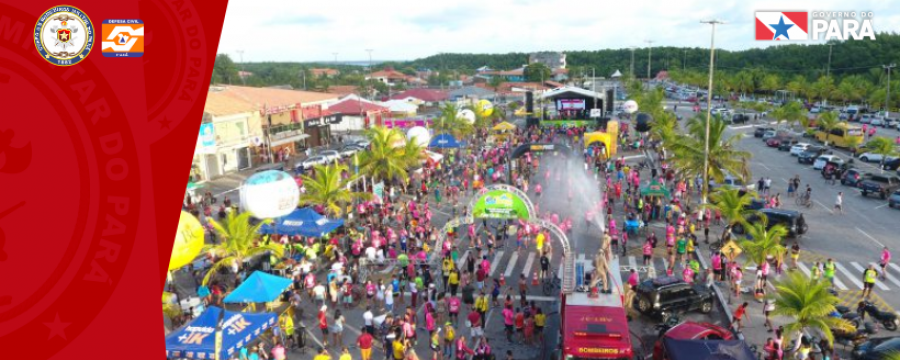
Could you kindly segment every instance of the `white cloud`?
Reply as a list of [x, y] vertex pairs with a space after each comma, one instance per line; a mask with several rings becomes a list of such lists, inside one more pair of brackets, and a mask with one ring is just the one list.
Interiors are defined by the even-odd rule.
[[653, 46], [709, 47], [709, 25], [699, 24], [700, 20], [714, 18], [726, 20], [729, 24], [718, 26], [716, 47], [732, 50], [770, 46], [773, 42], [754, 41], [754, 10], [874, 11], [876, 31], [900, 30], [900, 11], [881, 1], [802, 0], [786, 4], [782, 1], [695, 0], [663, 1], [639, 0], [576, 0], [560, 1], [538, 0], [414, 0], [346, 1], [231, 0], [228, 5], [219, 51], [236, 57], [237, 50], [244, 50], [244, 61], [303, 61], [332, 60], [336, 51], [340, 61], [368, 59], [367, 49], [373, 49], [374, 60], [410, 60], [444, 52], [463, 53], [498, 53], [546, 50], [589, 50], [613, 48], [644, 47], [646, 39], [654, 40]]

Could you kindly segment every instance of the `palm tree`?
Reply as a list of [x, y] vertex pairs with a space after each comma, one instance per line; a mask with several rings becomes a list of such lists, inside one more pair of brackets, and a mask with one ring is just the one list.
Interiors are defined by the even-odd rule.
[[775, 308], [773, 315], [791, 317], [793, 321], [784, 325], [785, 335], [785, 343], [789, 343], [793, 339], [798, 339], [805, 332], [816, 330], [824, 334], [830, 345], [833, 346], [834, 338], [832, 329], [847, 331], [855, 330], [852, 324], [846, 320], [831, 316], [840, 300], [830, 292], [831, 284], [825, 280], [808, 278], [799, 272], [794, 271], [789, 273], [779, 281], [775, 282]]
[[247, 212], [240, 213], [230, 212], [227, 216], [225, 222], [221, 223], [213, 219], [208, 219], [222, 241], [214, 245], [207, 245], [204, 249], [217, 260], [207, 272], [201, 284], [207, 285], [212, 276], [224, 267], [232, 267], [236, 270], [243, 264], [244, 260], [263, 253], [269, 252], [279, 258], [283, 256], [283, 247], [274, 243], [256, 244], [260, 227], [269, 221], [263, 221], [255, 225], [250, 224], [251, 213]]
[[651, 138], [662, 142], [663, 146], [665, 146], [673, 140], [677, 126], [677, 119], [673, 113], [664, 112], [658, 116], [653, 118], [651, 128], [649, 132]]
[[834, 81], [832, 77], [828, 76], [824, 76], [819, 78], [816, 82], [812, 84], [812, 89], [815, 96], [821, 100], [825, 100], [829, 98], [833, 95], [835, 88]]
[[375, 127], [368, 130], [366, 134], [371, 143], [368, 151], [363, 152], [359, 156], [359, 170], [362, 175], [370, 177], [374, 180], [392, 180], [396, 178], [402, 179], [404, 183], [408, 183], [407, 160], [404, 156], [404, 146], [401, 145], [406, 141], [404, 135], [395, 129], [389, 129], [382, 127]]
[[884, 164], [888, 157], [897, 156], [899, 152], [893, 141], [887, 138], [878, 136], [871, 139], [864, 145], [864, 149], [868, 152], [875, 154], [881, 155], [881, 161], [879, 167], [880, 171], [883, 173]]
[[840, 122], [837, 113], [832, 111], [822, 113], [817, 117], [816, 124], [825, 134], [823, 141], [825, 146], [828, 147], [828, 135], [832, 130], [836, 128]]
[[747, 226], [747, 217], [758, 212], [757, 211], [748, 209], [756, 195], [750, 191], [743, 191], [739, 189], [723, 187], [711, 194], [709, 208], [719, 211], [728, 222], [728, 226], [723, 230], [722, 237], [723, 239], [727, 233], [735, 224], [740, 224], [746, 228]]
[[781, 117], [775, 119], [779, 121], [785, 120], [789, 125], [793, 125], [794, 123], [798, 123], [805, 128], [806, 126], [807, 115], [807, 111], [800, 103], [791, 101], [793, 102], [789, 102], [778, 109], [776, 111], [780, 110], [779, 114]]
[[453, 103], [447, 102], [442, 105], [440, 109], [440, 114], [439, 118], [435, 119], [434, 128], [439, 133], [447, 133], [451, 134], [458, 139], [463, 139], [474, 132], [474, 126], [463, 118], [458, 116], [459, 108]]
[[[747, 259], [758, 265], [762, 264], [770, 257], [780, 257], [784, 255], [786, 249], [782, 243], [782, 239], [788, 234], [788, 229], [779, 223], [767, 229], [767, 221], [763, 220], [747, 224], [744, 229], [751, 239], [741, 241], [740, 245]], [[765, 220], [765, 217], [760, 218]]]
[[426, 156], [424, 152], [426, 146], [421, 146], [415, 141], [409, 141], [406, 142], [402, 149], [402, 158], [405, 163], [407, 168], [417, 168], [421, 165], [421, 161], [425, 159]]
[[346, 179], [342, 176], [344, 172], [348, 172], [347, 165], [335, 164], [325, 166], [319, 165], [315, 166], [315, 176], [302, 175], [304, 185], [306, 192], [300, 196], [299, 205], [302, 206], [315, 205], [322, 206], [327, 213], [335, 217], [342, 216], [344, 207], [355, 199], [370, 199], [373, 194], [366, 192], [354, 192], [350, 190], [348, 185], [356, 180], [356, 176]]
[[778, 76], [773, 74], [769, 74], [762, 78], [760, 85], [760, 89], [770, 92], [773, 95], [775, 91], [779, 90], [781, 81]]
[[752, 155], [746, 151], [737, 150], [737, 145], [744, 134], [739, 133], [725, 139], [725, 131], [728, 124], [720, 118], [710, 118], [708, 162], [708, 172], [704, 174], [704, 162], [705, 156], [704, 149], [706, 142], [705, 118], [698, 117], [691, 118], [688, 124], [687, 133], [678, 135], [669, 145], [673, 153], [673, 167], [679, 170], [684, 178], [693, 179], [704, 175], [703, 190], [705, 196], [708, 192], [708, 180], [713, 179], [719, 183], [723, 183], [726, 175], [738, 176], [745, 179], [749, 177], [747, 161]]

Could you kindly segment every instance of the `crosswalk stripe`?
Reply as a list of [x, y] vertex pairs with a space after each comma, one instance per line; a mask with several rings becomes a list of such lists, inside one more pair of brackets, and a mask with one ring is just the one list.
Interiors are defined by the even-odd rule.
[[896, 265], [893, 263], [889, 263], [889, 267], [895, 271], [895, 272], [900, 273], [900, 266]]
[[507, 265], [504, 275], [508, 280], [511, 275], [512, 275], [515, 265], [518, 259], [518, 251], [514, 251]]
[[495, 256], [491, 265], [490, 272], [489, 276], [493, 277], [496, 269], [498, 265], [502, 260], [503, 259], [504, 251], [500, 250], [495, 253]]
[[523, 273], [526, 277], [529, 277], [529, 272], [531, 272], [531, 270], [534, 260], [535, 256], [535, 252], [529, 252], [525, 265], [522, 271], [522, 275]]
[[[851, 264], [856, 270], [860, 272], [860, 274], [864, 273], [865, 269], [865, 268], [860, 265], [859, 263], [855, 262], [851, 262]], [[890, 289], [883, 284], [883, 283], [877, 281], [877, 278], [875, 284], [879, 289], [888, 291]]]
[[668, 262], [665, 257], [660, 257], [661, 260], [663, 264], [663, 274], [669, 267], [669, 266]]
[[[900, 287], [900, 281], [891, 274], [889, 273], [885, 274], [881, 274], [886, 276], [887, 280]], [[871, 263], [872, 265], [876, 265], [877, 266], [875, 263]]]
[[836, 266], [837, 270], [838, 270], [844, 274], [852, 283], [860, 289], [863, 289], [863, 284], [855, 275], [851, 273], [841, 264], [837, 262], [833, 262]]
[[638, 268], [636, 260], [634, 256], [628, 256], [628, 261], [629, 265], [632, 269], [636, 269]]

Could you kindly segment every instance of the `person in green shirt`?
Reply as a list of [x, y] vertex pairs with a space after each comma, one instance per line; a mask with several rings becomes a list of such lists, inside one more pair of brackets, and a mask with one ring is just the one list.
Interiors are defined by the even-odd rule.
[[397, 260], [398, 265], [401, 269], [405, 269], [409, 264], [409, 259], [407, 254], [405, 253], [400, 253], [402, 254], [398, 255]]
[[682, 266], [684, 266], [686, 262], [686, 256], [685, 258], [687, 243], [687, 241], [685, 237], [680, 237], [676, 242], [676, 251], [679, 256]]
[[868, 299], [875, 284], [878, 274], [878, 273], [873, 264], [870, 264], [868, 268], [864, 270], [863, 275], [864, 284], [863, 295], [864, 298]]
[[824, 265], [824, 277], [829, 280], [830, 283], [833, 290], [834, 284], [835, 268], [835, 264], [831, 258], [829, 258]]

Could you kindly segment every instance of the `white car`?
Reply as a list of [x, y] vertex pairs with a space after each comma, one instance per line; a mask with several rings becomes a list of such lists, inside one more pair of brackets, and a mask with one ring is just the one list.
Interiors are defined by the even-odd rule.
[[884, 126], [884, 122], [882, 119], [878, 118], [873, 118], [870, 122], [871, 125], [874, 126]]
[[832, 162], [841, 165], [844, 163], [844, 160], [839, 157], [835, 155], [822, 155], [817, 158], [813, 164], [813, 169], [818, 170], [822, 170], [828, 162]]
[[324, 156], [320, 155], [316, 155], [308, 158], [301, 162], [300, 166], [304, 169], [309, 169], [317, 165], [323, 165], [333, 161], [328, 158]]
[[776, 136], [777, 136], [777, 132], [774, 130], [769, 130], [765, 132], [762, 137], [762, 140], [765, 141]]
[[871, 115], [869, 114], [862, 114], [859, 121], [862, 124], [869, 124], [871, 123], [873, 119]]
[[[859, 159], [864, 162], [874, 162], [879, 163], [881, 162], [883, 157], [881, 154], [877, 154], [869, 152], [867, 152], [860, 155]], [[893, 156], [888, 156], [885, 161], [885, 162], [892, 161], [892, 160], [898, 158]]]
[[339, 150], [339, 154], [343, 157], [349, 157], [361, 151], [363, 151], [363, 148], [358, 146], [352, 145], [346, 145]]
[[319, 151], [316, 155], [325, 157], [329, 162], [338, 160], [342, 157], [341, 156], [339, 152], [335, 150], [321, 150], [323, 151]]
[[791, 156], [798, 156], [803, 152], [807, 150], [811, 145], [807, 143], [798, 143], [791, 147], [789, 152]]

